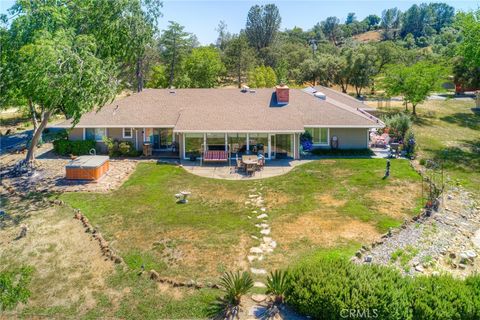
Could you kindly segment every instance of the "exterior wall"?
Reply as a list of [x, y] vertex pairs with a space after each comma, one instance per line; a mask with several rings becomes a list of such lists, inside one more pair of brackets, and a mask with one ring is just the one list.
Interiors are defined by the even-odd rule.
[[366, 128], [330, 128], [330, 140], [334, 136], [338, 136], [339, 149], [363, 149], [368, 148], [368, 134], [369, 130]]
[[[137, 150], [142, 150], [143, 144], [143, 128], [133, 128], [133, 133], [132, 138], [123, 138], [123, 128], [107, 128], [106, 133], [108, 137], [114, 140], [123, 141], [128, 141], [132, 142], [135, 147], [137, 141], [138, 141]], [[84, 136], [83, 135], [84, 128], [73, 128], [69, 133], [69, 140], [83, 140]], [[97, 144], [97, 151], [102, 153], [106, 153], [107, 149], [104, 143], [97, 141], [96, 146]], [[135, 139], [135, 135], [137, 135], [137, 140]]]
[[83, 128], [74, 128], [69, 131], [69, 139], [72, 140], [83, 140]]

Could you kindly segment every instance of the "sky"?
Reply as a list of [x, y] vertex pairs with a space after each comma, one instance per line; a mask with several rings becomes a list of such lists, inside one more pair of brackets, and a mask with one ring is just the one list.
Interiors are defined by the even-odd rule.
[[[345, 0], [289, 1], [275, 1], [219, 0], [213, 1], [191, 0], [163, 0], [163, 16], [159, 21], [159, 29], [165, 29], [169, 21], [175, 21], [184, 26], [186, 31], [194, 33], [197, 37], [200, 43], [205, 45], [216, 42], [217, 34], [216, 28], [220, 20], [224, 20], [230, 32], [235, 33], [244, 28], [248, 11], [252, 5], [274, 3], [278, 6], [282, 20], [281, 29], [297, 27], [307, 30], [313, 27], [318, 22], [329, 16], [337, 16], [343, 22], [349, 12], [355, 12], [358, 19], [361, 20], [369, 14], [381, 15], [382, 10], [389, 8], [396, 7], [403, 11], [407, 9], [412, 5], [430, 1], [398, 0], [394, 1], [382, 0]], [[435, 2], [444, 2], [452, 6], [456, 9], [466, 11], [480, 8], [480, 0], [447, 0], [443, 1], [438, 0]], [[0, 13], [6, 13], [15, 1], [11, 0], [0, 0]]]

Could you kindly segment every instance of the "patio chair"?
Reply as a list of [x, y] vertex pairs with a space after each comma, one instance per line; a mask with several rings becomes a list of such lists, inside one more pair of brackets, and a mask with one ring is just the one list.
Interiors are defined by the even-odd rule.
[[257, 166], [259, 170], [263, 170], [265, 163], [265, 158], [264, 156], [260, 156], [258, 160], [258, 164]]
[[256, 170], [256, 166], [250, 165], [251, 166], [246, 166], [246, 174], [252, 176], [255, 174]]
[[235, 171], [237, 172], [244, 171], [245, 169], [245, 168], [242, 162], [238, 157], [238, 153], [236, 156], [236, 157]]

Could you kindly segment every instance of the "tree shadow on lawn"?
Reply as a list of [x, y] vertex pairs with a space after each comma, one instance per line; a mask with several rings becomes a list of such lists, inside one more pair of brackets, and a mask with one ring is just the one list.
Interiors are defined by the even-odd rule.
[[440, 118], [440, 120], [453, 124], [463, 127], [465, 127], [469, 128], [473, 130], [480, 130], [480, 112], [466, 113], [459, 112], [461, 113], [456, 113]]
[[461, 167], [465, 171], [480, 172], [480, 140], [460, 140], [459, 142], [464, 148], [456, 147], [450, 147], [442, 149], [438, 149], [434, 150], [430, 149], [424, 149], [433, 155], [433, 159], [438, 160], [443, 160], [445, 166], [458, 168]]

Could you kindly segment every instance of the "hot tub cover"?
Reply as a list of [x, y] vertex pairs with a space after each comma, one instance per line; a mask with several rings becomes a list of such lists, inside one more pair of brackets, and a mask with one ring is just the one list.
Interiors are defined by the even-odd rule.
[[88, 155], [84, 156], [80, 156], [77, 158], [69, 162], [66, 166], [66, 168], [96, 168], [102, 166], [105, 162], [109, 160], [109, 156], [93, 156]]

